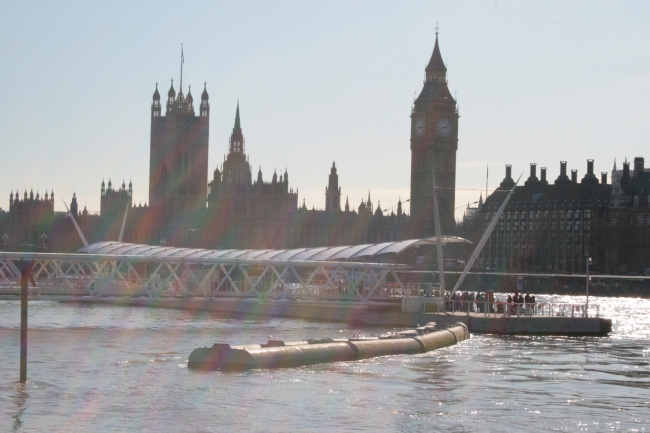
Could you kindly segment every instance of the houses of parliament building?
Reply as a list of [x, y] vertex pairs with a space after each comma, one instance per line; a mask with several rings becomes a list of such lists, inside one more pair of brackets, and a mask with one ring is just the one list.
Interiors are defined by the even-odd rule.
[[91, 214], [85, 208], [81, 211], [74, 193], [67, 213], [54, 212], [54, 192], [40, 193], [11, 191], [9, 207], [0, 220], [0, 232], [5, 245], [38, 245], [54, 251], [74, 251], [83, 245], [70, 216], [74, 217], [89, 243], [117, 239], [126, 213], [124, 242], [204, 248], [287, 248], [360, 244], [424, 237], [434, 235], [431, 167], [435, 167], [436, 183], [441, 188], [442, 230], [448, 233], [454, 228], [455, 183], [459, 117], [456, 103], [447, 86], [446, 68], [441, 55], [436, 32], [435, 47], [425, 71], [424, 85], [411, 110], [411, 171], [410, 216], [403, 212], [401, 200], [396, 210], [386, 215], [378, 203], [373, 203], [370, 194], [355, 207], [343, 196], [336, 165], [332, 163], [325, 185], [325, 210], [308, 209], [298, 198], [298, 188], [290, 185], [289, 172], [274, 172], [270, 181], [265, 180], [261, 168], [254, 174], [248, 157], [239, 102], [235, 110], [234, 124], [223, 163], [210, 174], [208, 164], [210, 117], [210, 100], [206, 85], [196, 103], [189, 87], [185, 96], [181, 82], [177, 93], [172, 80], [166, 99], [162, 98], [157, 85], [152, 97], [148, 203], [143, 206], [133, 203], [133, 185], [100, 182], [101, 205], [99, 214]]

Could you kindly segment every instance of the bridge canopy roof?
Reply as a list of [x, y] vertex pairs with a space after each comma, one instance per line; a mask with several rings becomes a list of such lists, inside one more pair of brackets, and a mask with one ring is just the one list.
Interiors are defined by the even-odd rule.
[[[149, 257], [153, 258], [172, 257], [184, 258], [229, 259], [240, 261], [294, 261], [298, 262], [307, 261], [357, 261], [387, 254], [398, 254], [409, 248], [425, 245], [436, 245], [436, 237], [429, 238], [361, 245], [306, 248], [273, 250], [269, 249], [217, 250], [146, 245], [120, 242], [101, 242], [92, 244], [79, 249], [76, 253], [83, 254], [90, 254]], [[458, 243], [472, 243], [462, 238], [449, 236], [441, 236], [443, 244]]]

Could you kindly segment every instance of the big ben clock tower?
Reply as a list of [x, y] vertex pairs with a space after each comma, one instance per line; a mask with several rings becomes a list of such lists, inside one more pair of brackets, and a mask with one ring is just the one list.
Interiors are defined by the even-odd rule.
[[423, 237], [434, 236], [433, 188], [432, 167], [435, 169], [436, 183], [439, 190], [440, 217], [442, 234], [451, 234], [455, 224], [454, 217], [456, 165], [456, 153], [458, 145], [458, 122], [459, 116], [456, 103], [448, 88], [446, 77], [446, 69], [440, 51], [438, 41], [438, 34], [436, 30], [436, 40], [431, 58], [425, 70], [425, 79], [423, 89], [414, 103], [411, 115], [411, 228], [413, 237]]

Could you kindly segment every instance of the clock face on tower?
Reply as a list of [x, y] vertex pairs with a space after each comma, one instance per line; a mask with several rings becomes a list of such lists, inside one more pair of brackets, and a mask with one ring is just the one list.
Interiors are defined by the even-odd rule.
[[424, 134], [425, 128], [425, 123], [423, 118], [420, 118], [416, 120], [414, 129], [416, 137], [420, 137]]
[[453, 128], [453, 126], [450, 120], [446, 118], [442, 118], [437, 122], [436, 129], [437, 133], [441, 136], [446, 138], [451, 136]]

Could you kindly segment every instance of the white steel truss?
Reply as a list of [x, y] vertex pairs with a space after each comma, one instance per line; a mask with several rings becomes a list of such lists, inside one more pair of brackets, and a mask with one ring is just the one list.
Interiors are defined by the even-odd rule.
[[375, 300], [418, 295], [403, 285], [395, 271], [410, 269], [404, 265], [385, 263], [255, 260], [239, 259], [215, 259], [88, 254], [21, 253], [0, 252], [0, 293], [5, 295], [18, 294], [20, 289], [20, 271], [18, 267], [21, 259], [35, 261], [32, 273], [36, 282], [36, 288], [30, 288], [30, 296], [50, 295], [104, 297], [109, 296], [122, 296], [156, 298], [165, 297], [200, 297], [208, 299], [216, 299], [222, 297], [243, 297], [260, 299], [286, 298], [329, 299], [365, 303]]

